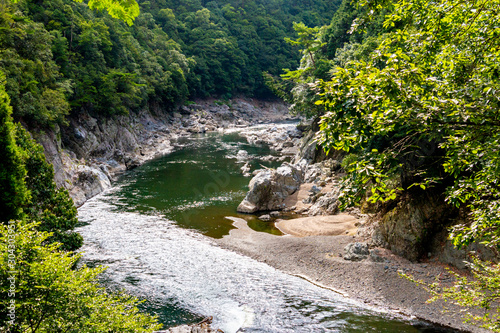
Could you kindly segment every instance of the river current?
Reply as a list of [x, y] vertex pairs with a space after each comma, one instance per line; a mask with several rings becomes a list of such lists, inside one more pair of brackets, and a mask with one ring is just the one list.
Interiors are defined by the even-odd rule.
[[280, 234], [273, 226], [259, 221], [253, 216], [236, 214], [236, 207], [245, 195], [249, 178], [243, 177], [240, 168], [242, 164], [236, 157], [241, 150], [248, 151], [252, 168], [277, 165], [263, 162], [259, 157], [272, 154], [266, 146], [250, 146], [235, 133], [229, 135], [213, 134], [182, 139], [176, 152], [150, 162], [122, 176], [114, 188], [90, 200], [79, 208], [80, 225], [76, 230], [84, 237], [83, 260], [88, 266], [103, 265], [108, 267], [101, 282], [111, 289], [122, 289], [146, 301], [142, 306], [144, 310], [157, 315], [165, 327], [197, 322], [207, 316], [213, 316], [213, 327], [222, 329], [225, 333], [247, 332], [449, 332], [444, 329], [422, 322], [399, 317], [360, 305], [332, 291], [318, 287], [298, 277], [287, 275], [267, 265], [217, 246], [212, 239], [224, 236], [232, 228], [232, 222], [226, 216], [244, 217], [254, 230]]

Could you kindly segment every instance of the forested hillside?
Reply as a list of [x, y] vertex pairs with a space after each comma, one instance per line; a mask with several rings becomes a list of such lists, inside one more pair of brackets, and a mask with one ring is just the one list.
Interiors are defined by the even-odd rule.
[[[416, 260], [426, 256], [434, 235], [447, 232], [454, 245], [466, 250], [478, 243], [498, 254], [500, 247], [500, 79], [500, 0], [467, 1], [457, 0], [364, 0], [360, 1], [340, 0], [183, 0], [121, 1], [125, 10], [112, 1], [92, 1], [88, 4], [67, 0], [24, 0], [0, 2], [0, 223], [0, 318], [7, 323], [12, 293], [16, 294], [17, 323], [10, 325], [13, 330], [52, 331], [56, 322], [60, 331], [94, 331], [146, 332], [159, 328], [155, 317], [139, 314], [136, 300], [120, 294], [107, 294], [96, 282], [103, 269], [76, 268], [79, 257], [67, 252], [81, 247], [82, 238], [72, 231], [77, 222], [76, 211], [67, 192], [55, 186], [52, 167], [46, 162], [41, 147], [31, 139], [24, 127], [41, 131], [69, 124], [68, 118], [84, 114], [101, 119], [148, 109], [168, 113], [197, 98], [246, 96], [267, 99], [278, 96], [292, 104], [291, 111], [316, 120], [320, 127], [316, 139], [327, 152], [336, 151], [345, 177], [341, 180], [338, 198], [342, 208], [360, 205], [378, 216], [381, 235], [394, 253]], [[488, 309], [500, 298], [500, 266], [474, 258], [469, 265], [477, 282], [459, 277], [455, 286], [443, 289], [436, 285], [426, 286], [439, 298]], [[491, 330], [500, 331], [500, 312], [472, 318]], [[19, 282], [14, 292], [9, 278]]]
[[57, 123], [64, 124], [65, 118], [70, 112], [76, 114], [82, 109], [103, 116], [132, 112], [149, 105], [157, 105], [166, 111], [189, 99], [208, 96], [226, 98], [240, 94], [264, 98], [272, 96], [261, 75], [265, 71], [277, 76], [283, 68], [295, 68], [299, 59], [298, 50], [284, 41], [284, 37], [293, 35], [293, 21], [303, 21], [309, 25], [324, 25], [337, 9], [337, 1], [210, 1], [144, 1], [139, 3], [141, 12], [132, 26], [110, 17], [106, 12], [91, 11], [85, 4], [67, 0], [50, 1], [21, 1], [16, 4], [8, 2], [2, 5], [0, 13], [0, 69], [7, 76], [6, 89], [11, 99], [15, 118], [34, 126], [46, 126]]
[[238, 95], [262, 98], [274, 98], [264, 82], [263, 71], [277, 75], [285, 68], [297, 67], [300, 57], [298, 49], [285, 41], [284, 37], [294, 35], [293, 22], [298, 21], [311, 25], [325, 25], [338, 7], [338, 1], [206, 1], [196, 0], [174, 1], [91, 1], [87, 4], [68, 0], [22, 1], [3, 1], [0, 5], [0, 137], [2, 156], [0, 160], [0, 305], [1, 330], [40, 332], [64, 331], [73, 332], [150, 332], [159, 328], [156, 318], [139, 312], [137, 299], [118, 293], [109, 293], [98, 285], [98, 276], [105, 268], [90, 268], [79, 264], [80, 256], [71, 252], [82, 245], [82, 237], [72, 231], [77, 223], [76, 209], [67, 191], [56, 187], [53, 168], [45, 159], [43, 148], [32, 139], [25, 128], [46, 131], [57, 125], [68, 126], [70, 117], [77, 118], [80, 113], [90, 114], [99, 119], [150, 109], [168, 113], [191, 99], [213, 97], [225, 99]]

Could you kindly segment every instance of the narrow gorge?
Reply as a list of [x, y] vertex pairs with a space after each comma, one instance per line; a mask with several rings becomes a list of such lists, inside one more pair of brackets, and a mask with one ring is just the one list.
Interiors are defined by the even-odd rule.
[[[84, 263], [109, 267], [101, 280], [110, 289], [123, 289], [146, 301], [143, 308], [150, 313], [159, 315], [160, 322], [168, 326], [196, 323], [208, 316], [212, 317], [211, 329], [220, 329], [226, 332], [260, 331], [273, 332], [294, 332], [297, 326], [307, 331], [355, 331], [371, 329], [405, 332], [445, 332], [454, 330], [411, 319], [415, 316], [448, 326], [463, 327], [459, 317], [438, 315], [440, 308], [425, 306], [426, 292], [398, 276], [399, 271], [438, 275], [442, 272], [439, 267], [410, 263], [377, 247], [355, 261], [344, 257], [344, 249], [349, 243], [368, 240], [370, 228], [363, 228], [368, 216], [354, 210], [348, 215], [338, 213], [336, 172], [340, 171], [338, 161], [323, 157], [312, 138], [309, 126], [297, 126], [299, 119], [291, 119], [284, 104], [251, 105], [251, 101], [237, 100], [227, 106], [199, 104], [181, 108], [189, 121], [180, 122], [175, 115], [164, 123], [146, 120], [157, 126], [153, 132], [142, 136], [156, 139], [142, 144], [142, 154], [129, 155], [134, 165], [122, 163], [112, 187], [103, 186], [101, 195], [88, 194], [87, 200], [79, 209], [80, 226], [75, 229], [86, 239], [82, 250]], [[291, 222], [300, 220], [309, 215], [306, 230], [318, 220], [318, 230], [305, 237], [284, 236], [279, 221]], [[96, 172], [102, 171], [112, 163], [101, 160]], [[213, 122], [221, 113], [232, 117], [223, 121]], [[399, 289], [391, 291], [388, 283], [397, 283]], [[321, 222], [336, 215], [340, 220]], [[195, 117], [203, 113], [203, 124]], [[89, 130], [86, 137], [98, 137]], [[73, 193], [89, 188], [89, 183]], [[250, 180], [250, 192], [245, 193]], [[408, 301], [408, 294], [416, 295]]]

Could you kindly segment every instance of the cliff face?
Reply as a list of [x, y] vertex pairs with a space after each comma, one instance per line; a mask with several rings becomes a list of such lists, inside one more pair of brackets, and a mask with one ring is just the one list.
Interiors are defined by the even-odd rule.
[[225, 104], [214, 100], [200, 101], [196, 104], [180, 107], [177, 113], [166, 114], [156, 110], [145, 110], [140, 113], [112, 118], [96, 118], [84, 112], [70, 119], [70, 125], [63, 128], [56, 127], [48, 132], [32, 131], [33, 136], [44, 146], [46, 159], [54, 165], [55, 179], [58, 186], [67, 188], [76, 205], [80, 206], [87, 200], [110, 187], [114, 177], [125, 170], [133, 168], [153, 158], [172, 152], [175, 148], [177, 140], [187, 135], [209, 131], [217, 131], [232, 127], [245, 127], [252, 124], [282, 120], [289, 118], [287, 105], [279, 102], [265, 102], [246, 99], [234, 99]]

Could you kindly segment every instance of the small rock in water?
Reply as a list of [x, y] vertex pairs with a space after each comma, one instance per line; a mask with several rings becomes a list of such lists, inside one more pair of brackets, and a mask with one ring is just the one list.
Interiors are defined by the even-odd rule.
[[274, 217], [274, 218], [279, 216], [280, 214], [280, 212], [278, 211], [273, 211], [268, 214], [272, 217]]
[[246, 162], [241, 168], [241, 169], [244, 174], [249, 174], [250, 176], [250, 170], [251, 170], [249, 162]]
[[260, 216], [259, 215], [259, 219], [263, 221], [270, 221], [271, 217], [269, 214], [265, 214]]
[[245, 160], [249, 158], [249, 155], [247, 151], [243, 150], [239, 150], [236, 157], [237, 157], [238, 160]]

